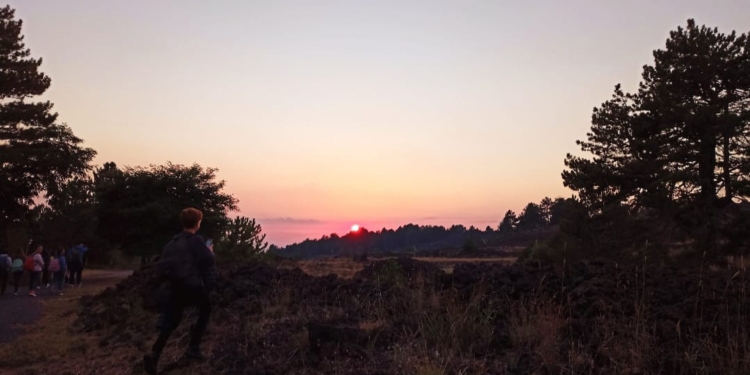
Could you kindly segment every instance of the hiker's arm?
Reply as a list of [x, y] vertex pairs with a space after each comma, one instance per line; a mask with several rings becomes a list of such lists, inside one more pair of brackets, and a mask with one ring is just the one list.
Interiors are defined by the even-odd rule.
[[202, 237], [198, 236], [194, 236], [191, 240], [191, 245], [192, 253], [198, 267], [202, 269], [207, 268], [213, 267], [215, 260], [215, 256], [213, 252], [207, 247]]

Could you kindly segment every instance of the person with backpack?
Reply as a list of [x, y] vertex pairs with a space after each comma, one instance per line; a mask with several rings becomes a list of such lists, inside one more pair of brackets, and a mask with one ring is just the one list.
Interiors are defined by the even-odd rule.
[[68, 284], [72, 286], [78, 286], [80, 289], [81, 283], [82, 273], [84, 266], [84, 245], [78, 245], [71, 248], [67, 251], [66, 257], [68, 270], [70, 274], [69, 277]]
[[51, 262], [52, 257], [49, 251], [44, 249], [41, 254], [42, 260], [43, 258], [44, 265], [41, 276], [42, 282], [41, 280], [41, 285], [49, 288], [50, 284], [51, 274], [54, 272], [48, 269]]
[[24, 271], [24, 260], [21, 258], [16, 258], [12, 264], [12, 271], [14, 290], [14, 295], [18, 295], [20, 287], [20, 281], [23, 275]]
[[35, 290], [38, 287], [41, 280], [41, 274], [45, 265], [41, 254], [43, 249], [42, 245], [33, 243], [30, 247], [32, 254], [27, 257], [24, 263], [24, 269], [28, 271], [30, 276], [29, 285], [29, 296], [33, 297], [37, 297]]
[[53, 272], [53, 281], [55, 285], [60, 296], [63, 296], [63, 292], [65, 275], [67, 271], [67, 263], [64, 249], [60, 248], [53, 256], [51, 260], [48, 268], [50, 272]]
[[213, 269], [215, 258], [212, 245], [206, 243], [204, 239], [195, 233], [199, 230], [203, 216], [202, 212], [194, 208], [186, 208], [180, 214], [180, 220], [183, 230], [166, 245], [156, 265], [156, 272], [167, 292], [163, 300], [162, 311], [158, 324], [159, 336], [152, 348], [152, 353], [144, 355], [144, 366], [147, 374], [156, 374], [159, 358], [172, 332], [178, 327], [185, 309], [194, 306], [198, 311], [198, 318], [191, 330], [191, 336], [185, 356], [189, 359], [205, 360], [199, 348], [202, 338], [207, 326], [211, 310], [209, 295], [215, 284], [215, 274]]
[[10, 256], [6, 253], [2, 253], [0, 256], [0, 297], [2, 297], [5, 293], [10, 273], [12, 269], [12, 261]]

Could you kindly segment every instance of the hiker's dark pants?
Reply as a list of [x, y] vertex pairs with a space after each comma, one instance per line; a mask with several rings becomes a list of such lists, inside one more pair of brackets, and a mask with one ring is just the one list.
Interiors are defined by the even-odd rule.
[[[4, 295], [7, 285], [9, 276], [9, 272], [6, 268], [5, 270], [0, 270], [0, 296]], [[5, 267], [3, 266], [5, 265], [0, 265], [1, 266]]]
[[30, 292], [34, 291], [35, 287], [39, 285], [39, 281], [41, 276], [42, 271], [32, 271], [30, 272], [29, 285], [29, 290]]
[[62, 292], [62, 291], [64, 287], [64, 280], [66, 272], [65, 270], [61, 270], [54, 273], [54, 278], [55, 284], [58, 290], [58, 291]]
[[14, 293], [18, 293], [18, 292], [20, 288], [20, 282], [23, 275], [23, 271], [15, 271], [13, 273]]
[[158, 357], [163, 350], [171, 334], [178, 326], [182, 318], [183, 313], [186, 308], [195, 307], [198, 311], [198, 317], [194, 326], [192, 327], [189, 348], [194, 349], [198, 348], [208, 323], [211, 311], [211, 307], [208, 293], [204, 287], [186, 287], [173, 287], [169, 297], [160, 316], [157, 326], [160, 332], [159, 336], [152, 349], [154, 354]]
[[45, 265], [45, 267], [42, 272], [42, 285], [49, 285], [50, 281], [50, 276], [51, 272], [46, 268], [48, 263], [48, 261]]
[[69, 271], [70, 274], [69, 279], [69, 284], [74, 285], [80, 285], [81, 283], [82, 271], [82, 267], [78, 267], [80, 268], [70, 268]]

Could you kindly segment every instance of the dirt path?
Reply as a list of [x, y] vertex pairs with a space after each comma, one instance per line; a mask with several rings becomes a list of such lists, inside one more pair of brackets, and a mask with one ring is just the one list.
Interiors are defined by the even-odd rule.
[[[18, 295], [13, 295], [13, 287], [9, 285], [10, 291], [6, 290], [6, 294], [0, 298], [0, 343], [4, 343], [13, 341], [22, 333], [24, 325], [30, 324], [36, 321], [42, 316], [43, 310], [43, 305], [42, 301], [51, 298], [59, 298], [57, 292], [52, 288], [43, 288], [37, 291], [38, 297], [35, 298], [28, 296], [28, 283], [22, 283]], [[95, 286], [104, 282], [110, 282], [117, 279], [123, 279], [130, 275], [133, 271], [115, 271], [85, 270], [82, 279], [82, 290], [91, 289], [91, 291], [100, 291]]]

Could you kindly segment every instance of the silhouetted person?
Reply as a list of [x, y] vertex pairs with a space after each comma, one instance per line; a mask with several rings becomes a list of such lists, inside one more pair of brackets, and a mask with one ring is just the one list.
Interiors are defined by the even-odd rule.
[[14, 291], [14, 295], [18, 295], [20, 288], [20, 282], [24, 272], [24, 259], [20, 258], [16, 258], [12, 264], [12, 272]]
[[64, 282], [65, 276], [67, 272], [68, 267], [64, 249], [60, 248], [55, 255], [58, 265], [57, 269], [54, 274], [54, 282], [58, 292], [61, 297], [63, 294]]
[[0, 297], [4, 295], [12, 268], [12, 260], [9, 254], [3, 253], [0, 256]]
[[208, 294], [215, 284], [215, 277], [213, 269], [215, 258], [212, 246], [207, 246], [205, 240], [197, 234], [203, 216], [201, 211], [193, 208], [187, 208], [180, 213], [180, 221], [184, 231], [177, 235], [166, 245], [160, 258], [156, 265], [158, 277], [167, 285], [168, 294], [163, 301], [162, 312], [157, 326], [160, 332], [159, 336], [152, 349], [152, 353], [144, 356], [144, 364], [147, 373], [156, 375], [158, 360], [171, 334], [180, 323], [184, 309], [191, 307], [197, 308], [199, 313], [198, 318], [191, 331], [189, 346], [185, 354], [189, 358], [201, 360], [205, 358], [200, 351], [199, 346], [208, 323], [211, 307]]
[[27, 257], [27, 262], [30, 262], [28, 267], [29, 271], [29, 296], [33, 297], [37, 297], [35, 289], [40, 287], [41, 275], [44, 268], [45, 264], [41, 254], [43, 250], [42, 245], [38, 244], [33, 244], [29, 247], [33, 255], [30, 255], [31, 261], [29, 261]]
[[85, 246], [81, 245], [78, 245], [73, 247], [66, 252], [66, 261], [69, 273], [69, 278], [68, 283], [72, 286], [76, 286], [81, 287], [81, 282], [82, 272], [85, 265]]
[[51, 258], [51, 254], [47, 249], [43, 249], [41, 255], [44, 265], [42, 270], [41, 279], [41, 285], [48, 288], [50, 285], [50, 277], [51, 273], [49, 270], [49, 266]]

